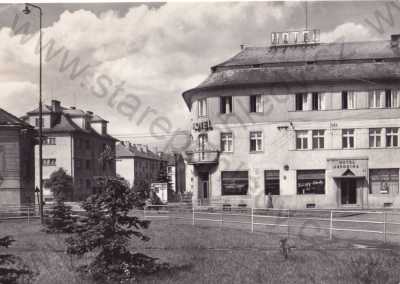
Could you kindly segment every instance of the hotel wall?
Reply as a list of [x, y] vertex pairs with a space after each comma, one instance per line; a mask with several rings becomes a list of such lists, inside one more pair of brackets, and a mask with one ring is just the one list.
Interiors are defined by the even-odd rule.
[[[245, 96], [233, 96], [233, 114], [219, 114], [219, 97], [207, 97], [208, 115], [207, 119], [211, 120], [214, 129], [208, 132], [208, 142], [220, 147], [220, 133], [229, 131], [233, 132], [233, 153], [221, 153], [218, 164], [210, 169], [210, 198], [226, 200], [233, 204], [243, 202], [259, 207], [265, 207], [268, 198], [264, 195], [264, 170], [280, 170], [280, 196], [273, 196], [273, 202], [275, 207], [305, 208], [307, 203], [315, 203], [317, 207], [337, 207], [339, 203], [337, 182], [331, 178], [329, 170], [326, 171], [325, 194], [298, 195], [296, 187], [296, 170], [303, 169], [327, 169], [327, 158], [363, 157], [367, 155], [369, 168], [400, 168], [400, 148], [387, 148], [369, 149], [369, 141], [368, 128], [400, 127], [400, 109], [366, 109], [368, 102], [366, 94], [357, 94], [357, 110], [337, 110], [341, 107], [340, 94], [334, 94], [328, 99], [327, 106], [336, 110], [312, 111], [294, 111], [294, 96], [277, 95], [269, 96], [264, 96], [264, 113], [248, 113], [249, 100], [248, 95], [256, 93], [250, 93]], [[249, 196], [221, 196], [221, 172], [231, 170], [249, 170]], [[326, 129], [325, 149], [295, 150], [295, 130]], [[363, 191], [364, 206], [373, 207], [382, 207], [385, 202], [392, 202], [394, 207], [400, 207], [400, 200], [399, 195], [395, 196], [380, 194], [368, 195], [368, 184], [366, 179], [364, 182], [358, 181], [358, 197]], [[263, 131], [263, 140], [264, 148], [261, 153], [249, 153], [249, 131]], [[355, 128], [355, 149], [341, 149], [341, 132], [342, 128]], [[194, 166], [193, 198], [197, 200], [198, 186], [197, 174], [199, 166]], [[197, 102], [192, 107], [193, 120], [198, 122], [197, 113]], [[283, 166], [288, 165], [290, 170], [284, 171]], [[199, 133], [193, 132], [195, 140]], [[288, 122], [292, 121], [294, 129]], [[286, 125], [287, 129], [281, 128]]]

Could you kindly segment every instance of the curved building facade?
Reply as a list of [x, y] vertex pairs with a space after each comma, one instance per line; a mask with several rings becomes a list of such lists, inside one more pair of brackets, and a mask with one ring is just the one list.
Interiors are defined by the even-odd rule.
[[400, 157], [400, 36], [394, 35], [387, 41], [336, 43], [324, 44], [316, 42], [299, 44], [274, 45], [269, 47], [243, 47], [239, 53], [230, 59], [211, 68], [211, 73], [205, 81], [198, 86], [183, 93], [183, 97], [192, 114], [192, 128], [193, 144], [186, 152], [188, 165], [187, 179], [191, 184], [195, 204], [208, 204], [219, 203], [235, 205], [244, 204], [255, 207], [266, 207], [270, 194], [275, 208], [400, 208], [399, 181]]

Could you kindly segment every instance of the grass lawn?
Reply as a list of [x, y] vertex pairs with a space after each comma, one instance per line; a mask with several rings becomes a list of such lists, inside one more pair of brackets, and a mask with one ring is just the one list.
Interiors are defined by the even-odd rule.
[[[198, 225], [178, 224], [166, 220], [162, 221], [153, 221], [146, 234], [152, 239], [145, 243], [137, 241], [131, 243], [142, 252], [160, 259], [171, 264], [172, 269], [148, 276], [140, 277], [137, 282], [146, 283], [302, 283], [400, 283], [400, 251], [398, 246], [375, 243], [364, 243], [371, 249], [361, 248], [348, 241], [329, 241], [324, 238], [291, 238], [290, 243], [296, 247], [289, 255], [289, 259], [285, 260], [279, 250], [280, 234], [252, 233], [247, 231]], [[37, 273], [34, 283], [95, 283], [79, 274], [74, 270], [80, 265], [88, 261], [90, 256], [83, 259], [71, 258], [64, 253], [65, 247], [63, 241], [66, 235], [49, 235], [40, 231], [40, 224], [36, 222], [29, 224], [22, 222], [0, 222], [0, 236], [12, 235], [17, 241], [8, 251], [21, 256], [28, 265]], [[364, 278], [373, 280], [372, 282], [360, 281]]]

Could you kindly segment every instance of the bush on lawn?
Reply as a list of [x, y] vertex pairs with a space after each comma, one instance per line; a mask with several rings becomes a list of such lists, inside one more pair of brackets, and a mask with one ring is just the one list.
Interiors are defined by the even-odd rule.
[[71, 176], [66, 173], [64, 169], [61, 168], [51, 174], [50, 178], [46, 181], [45, 186], [50, 188], [56, 201], [54, 205], [52, 205], [46, 216], [45, 221], [45, 232], [50, 233], [72, 233], [74, 229], [74, 225], [75, 221], [72, 216], [71, 207], [66, 205], [64, 201], [72, 198], [73, 186], [73, 180]]
[[[0, 283], [14, 284], [15, 283], [27, 283], [33, 278], [33, 274], [27, 266], [23, 263], [21, 258], [10, 254], [0, 254]], [[9, 236], [4, 237], [0, 238], [0, 247], [8, 248], [15, 240]]]
[[152, 190], [150, 185], [149, 182], [143, 179], [137, 178], [139, 179], [135, 179], [132, 189], [136, 196], [137, 197], [134, 206], [137, 208], [142, 209], [147, 205], [145, 204], [158, 205], [163, 205], [163, 203], [154, 190]]
[[348, 265], [346, 265], [346, 268], [350, 273], [352, 277], [352, 283], [358, 284], [362, 284], [391, 283], [393, 280], [392, 274], [397, 270], [395, 266], [399, 261], [399, 257], [389, 257], [381, 253], [378, 251], [373, 252], [366, 255], [361, 255], [356, 257], [352, 257]]
[[81, 226], [80, 230], [77, 235], [67, 239], [67, 253], [80, 256], [90, 252], [95, 251], [96, 255], [93, 262], [81, 269], [89, 273], [94, 277], [103, 281], [114, 280], [132, 279], [138, 274], [144, 274], [152, 272], [161, 268], [166, 268], [167, 264], [158, 264], [156, 259], [139, 253], [130, 252], [128, 242], [133, 236], [143, 241], [150, 240], [140, 231], [149, 227], [149, 221], [141, 220], [137, 217], [128, 215], [138, 201], [138, 196], [124, 181], [116, 177], [103, 177], [98, 180], [99, 192], [91, 196], [83, 203], [83, 207], [87, 212], [87, 218]]

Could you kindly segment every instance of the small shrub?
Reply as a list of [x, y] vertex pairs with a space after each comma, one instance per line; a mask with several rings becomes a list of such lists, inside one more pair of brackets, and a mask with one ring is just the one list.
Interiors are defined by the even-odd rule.
[[289, 254], [291, 251], [291, 250], [295, 248], [295, 246], [288, 243], [288, 239], [286, 238], [284, 238], [280, 240], [280, 250], [285, 260], [287, 260], [289, 258]]
[[381, 284], [390, 283], [391, 273], [393, 270], [393, 265], [399, 261], [398, 258], [396, 261], [393, 257], [389, 257], [382, 255], [378, 252], [374, 254], [370, 253], [371, 254], [356, 256], [358, 257], [352, 257], [349, 263], [346, 267], [350, 273], [353, 279], [353, 283], [360, 284]]
[[45, 232], [50, 233], [72, 233], [74, 228], [74, 224], [75, 220], [72, 216], [71, 207], [66, 205], [65, 205], [64, 201], [70, 199], [71, 199], [73, 190], [73, 180], [71, 176], [66, 173], [64, 169], [61, 168], [56, 171], [52, 173], [49, 180], [45, 184], [46, 187], [50, 187], [56, 201], [56, 202], [50, 209], [45, 219]]
[[44, 231], [47, 233], [73, 233], [75, 228], [75, 220], [72, 215], [71, 207], [64, 204], [64, 202], [56, 202], [51, 208], [48, 213], [45, 219], [45, 227]]

